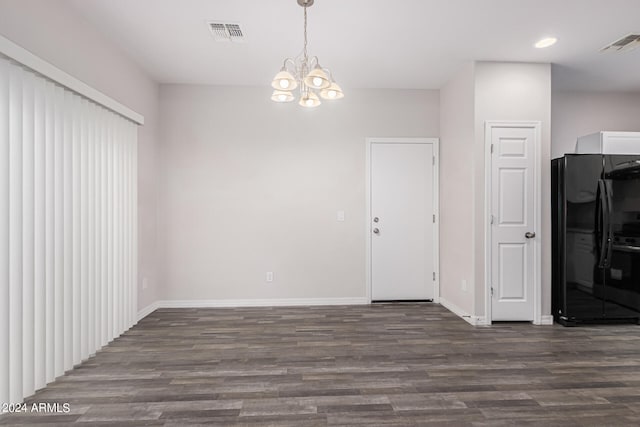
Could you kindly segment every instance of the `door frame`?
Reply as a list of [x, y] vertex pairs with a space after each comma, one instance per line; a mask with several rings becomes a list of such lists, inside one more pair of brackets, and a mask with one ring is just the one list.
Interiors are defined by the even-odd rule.
[[365, 188], [366, 199], [365, 226], [365, 237], [366, 252], [365, 268], [366, 300], [370, 305], [372, 301], [372, 277], [371, 250], [372, 228], [371, 195], [371, 148], [373, 144], [378, 143], [428, 144], [431, 144], [433, 149], [433, 198], [434, 220], [433, 251], [434, 257], [433, 261], [435, 276], [433, 283], [433, 302], [438, 304], [440, 300], [439, 249], [439, 236], [440, 232], [439, 209], [439, 138], [430, 138], [422, 137], [408, 138], [404, 137], [400, 138], [390, 138], [366, 137], [366, 154], [365, 167], [366, 171]]
[[485, 214], [485, 228], [484, 232], [485, 244], [484, 264], [485, 270], [485, 321], [487, 325], [492, 325], [492, 298], [491, 294], [492, 270], [492, 226], [491, 222], [492, 208], [492, 168], [491, 137], [493, 128], [529, 128], [534, 130], [535, 155], [534, 166], [534, 199], [536, 206], [534, 210], [534, 230], [539, 238], [533, 239], [534, 249], [534, 275], [533, 282], [534, 290], [533, 295], [534, 313], [532, 323], [536, 325], [542, 325], [541, 304], [542, 273], [541, 260], [541, 242], [543, 238], [541, 224], [542, 210], [541, 185], [542, 177], [541, 158], [542, 154], [541, 147], [541, 121], [501, 121], [487, 120], [485, 124], [485, 194], [484, 202]]

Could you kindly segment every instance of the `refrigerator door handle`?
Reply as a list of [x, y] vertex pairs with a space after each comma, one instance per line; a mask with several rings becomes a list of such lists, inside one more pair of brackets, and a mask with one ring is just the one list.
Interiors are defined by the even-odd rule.
[[599, 215], [602, 222], [602, 227], [601, 232], [602, 232], [600, 248], [599, 268], [605, 268], [608, 261], [610, 233], [609, 232], [609, 217], [610, 211], [608, 201], [606, 185], [605, 181], [601, 179], [598, 182], [598, 191], [600, 206]]
[[605, 263], [604, 268], [610, 268], [611, 264], [613, 244], [613, 224], [611, 220], [613, 209], [613, 203], [610, 190], [609, 183], [612, 181], [603, 180], [607, 202], [606, 221], [607, 228], [605, 229], [608, 235], [607, 238], [607, 250], [606, 259]]

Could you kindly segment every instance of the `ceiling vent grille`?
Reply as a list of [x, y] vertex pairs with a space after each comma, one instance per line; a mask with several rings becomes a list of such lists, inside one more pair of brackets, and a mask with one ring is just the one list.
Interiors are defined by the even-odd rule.
[[213, 36], [216, 41], [227, 42], [229, 41], [238, 43], [242, 43], [246, 42], [244, 34], [240, 24], [236, 23], [230, 23], [209, 21], [208, 24], [209, 29]]
[[603, 52], [607, 52], [611, 51], [616, 52], [628, 51], [633, 49], [640, 45], [640, 34], [635, 34], [631, 33], [611, 43], [604, 47], [599, 51]]

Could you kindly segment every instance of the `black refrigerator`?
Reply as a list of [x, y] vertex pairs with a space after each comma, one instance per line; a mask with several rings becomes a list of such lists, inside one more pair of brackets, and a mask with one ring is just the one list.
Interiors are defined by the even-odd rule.
[[555, 321], [566, 326], [573, 326], [586, 323], [631, 322], [640, 323], [640, 155], [568, 154], [552, 161], [552, 311]]

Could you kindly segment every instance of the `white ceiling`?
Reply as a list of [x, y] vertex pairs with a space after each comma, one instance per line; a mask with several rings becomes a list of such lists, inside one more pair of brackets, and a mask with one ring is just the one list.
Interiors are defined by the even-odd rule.
[[[554, 64], [554, 87], [565, 90], [617, 90], [640, 91], [640, 48], [629, 52], [604, 54], [598, 52], [601, 47], [628, 33], [640, 30], [640, 0], [317, 0], [309, 10], [309, 54], [319, 56], [322, 65], [331, 69], [337, 81], [345, 88], [439, 88], [453, 75], [463, 62], [471, 60], [549, 62]], [[285, 57], [298, 55], [302, 48], [303, 9], [293, 0], [68, 0], [93, 24], [118, 44], [159, 82], [225, 85], [268, 85]], [[215, 42], [206, 25], [208, 19], [241, 23], [247, 38], [247, 44]], [[546, 49], [534, 49], [533, 43], [547, 34], [559, 39], [556, 45]]]

